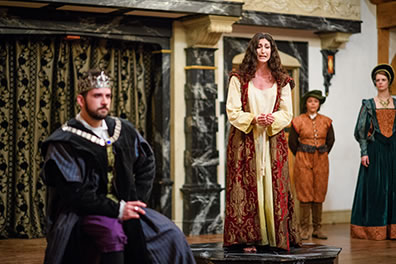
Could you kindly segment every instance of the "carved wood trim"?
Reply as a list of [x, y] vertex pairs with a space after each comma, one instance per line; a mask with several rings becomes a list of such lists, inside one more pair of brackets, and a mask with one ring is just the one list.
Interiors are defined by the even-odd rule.
[[246, 10], [258, 12], [264, 12], [285, 14], [309, 16], [324, 17], [328, 18], [343, 19], [359, 21], [361, 14], [361, 0], [264, 0], [245, 0], [244, 3], [243, 9]]
[[336, 50], [343, 44], [349, 41], [349, 37], [353, 34], [349, 33], [340, 32], [336, 32], [334, 33], [319, 33], [319, 36], [321, 40], [321, 48], [325, 50]]
[[218, 41], [223, 33], [231, 33], [233, 24], [240, 19], [239, 17], [219, 16], [208, 15], [202, 17], [186, 20], [182, 22], [186, 29], [187, 37], [187, 42], [189, 46], [194, 47], [212, 47], [217, 45]]

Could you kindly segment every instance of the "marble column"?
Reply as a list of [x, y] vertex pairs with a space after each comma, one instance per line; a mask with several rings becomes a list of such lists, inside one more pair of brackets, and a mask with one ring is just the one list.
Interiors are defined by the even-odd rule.
[[186, 145], [184, 160], [186, 174], [184, 184], [182, 188], [183, 196], [183, 230], [185, 234], [190, 235], [221, 233], [223, 229], [223, 222], [220, 210], [220, 197], [222, 188], [217, 179], [217, 167], [219, 163], [219, 156], [216, 146], [216, 134], [218, 130], [218, 123], [216, 111], [217, 85], [215, 81], [215, 52], [217, 43], [223, 32], [232, 32], [232, 24], [240, 18], [233, 17], [204, 16], [182, 22], [186, 26], [187, 42], [190, 47], [186, 49], [186, 77], [185, 92], [186, 112], [185, 123]]
[[153, 111], [154, 115], [152, 135], [153, 141], [153, 148], [155, 153], [156, 163], [156, 175], [153, 186], [153, 189], [149, 206], [170, 218], [172, 218], [172, 192], [173, 182], [170, 178], [170, 104], [165, 102], [170, 102], [170, 57], [171, 51], [168, 49], [159, 50], [153, 51], [152, 67], [154, 91], [153, 101]]
[[186, 104], [186, 117], [185, 121], [186, 135], [185, 166], [186, 171], [185, 182], [182, 189], [184, 200], [183, 207], [184, 211], [183, 220], [183, 231], [187, 234], [192, 235], [212, 233], [217, 233], [222, 231], [222, 220], [220, 216], [220, 193], [222, 189], [217, 180], [218, 152], [216, 148], [216, 133], [218, 129], [218, 123], [215, 110], [217, 94], [217, 86], [215, 83], [214, 53], [216, 49], [210, 48], [186, 48], [187, 59], [186, 74], [185, 96]]

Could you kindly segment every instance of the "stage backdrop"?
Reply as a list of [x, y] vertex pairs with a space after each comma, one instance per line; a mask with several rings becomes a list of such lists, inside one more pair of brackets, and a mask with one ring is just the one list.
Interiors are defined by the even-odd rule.
[[31, 238], [43, 236], [46, 205], [46, 189], [39, 175], [42, 164], [40, 145], [54, 130], [77, 113], [76, 96], [76, 88], [78, 77], [89, 68], [97, 68], [107, 71], [114, 79], [112, 114], [128, 119], [134, 124], [144, 136], [152, 133], [146, 129], [151, 127], [151, 71], [152, 51], [151, 46], [138, 42], [111, 40], [88, 37], [77, 39], [69, 39], [62, 36], [37, 36], [21, 37], [3, 36], [0, 40], [0, 238], [18, 237]]

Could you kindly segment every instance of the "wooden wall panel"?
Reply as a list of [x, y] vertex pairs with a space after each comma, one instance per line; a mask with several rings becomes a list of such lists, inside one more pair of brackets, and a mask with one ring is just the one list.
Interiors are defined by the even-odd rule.
[[378, 28], [378, 63], [389, 63], [389, 36], [390, 34], [388, 29], [382, 29]]
[[396, 14], [395, 16], [396, 8], [396, 1], [390, 1], [392, 2], [382, 3], [377, 5], [377, 27], [380, 28], [387, 28], [396, 27]]

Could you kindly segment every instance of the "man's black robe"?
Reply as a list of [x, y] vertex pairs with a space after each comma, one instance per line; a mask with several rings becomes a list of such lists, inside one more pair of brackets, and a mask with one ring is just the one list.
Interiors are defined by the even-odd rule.
[[[106, 147], [92, 142], [76, 134], [58, 128], [42, 145], [42, 152], [45, 158], [42, 173], [43, 178], [48, 187], [48, 213], [47, 244], [45, 263], [70, 263], [77, 264], [83, 261], [85, 237], [80, 231], [79, 222], [82, 216], [89, 215], [100, 215], [117, 218], [119, 214], [119, 204], [106, 197], [108, 179], [107, 174], [109, 170], [114, 170], [116, 196], [119, 200], [130, 201], [148, 201], [155, 174], [155, 162], [153, 152], [149, 145], [128, 121], [121, 119], [121, 132], [119, 138], [111, 145], [115, 158], [114, 168], [109, 168]], [[139, 219], [132, 219], [124, 222], [123, 227], [128, 239], [128, 243], [125, 249], [125, 263], [159, 263], [155, 259], [156, 246], [145, 244], [151, 233], [158, 240], [163, 238], [156, 226], [155, 219], [168, 222], [168, 228], [176, 232], [178, 236], [184, 236], [170, 221], [152, 210], [147, 209], [147, 214]], [[67, 125], [94, 135], [92, 131], [86, 128], [76, 119], [68, 120]], [[183, 241], [181, 251], [185, 251], [185, 255], [186, 263], [194, 263], [192, 256], [187, 244]], [[114, 134], [116, 119], [107, 116], [106, 121], [110, 137]], [[142, 227], [142, 222], [146, 228], [146, 235]], [[180, 252], [169, 252], [177, 256]], [[147, 231], [150, 226], [152, 230]]]

